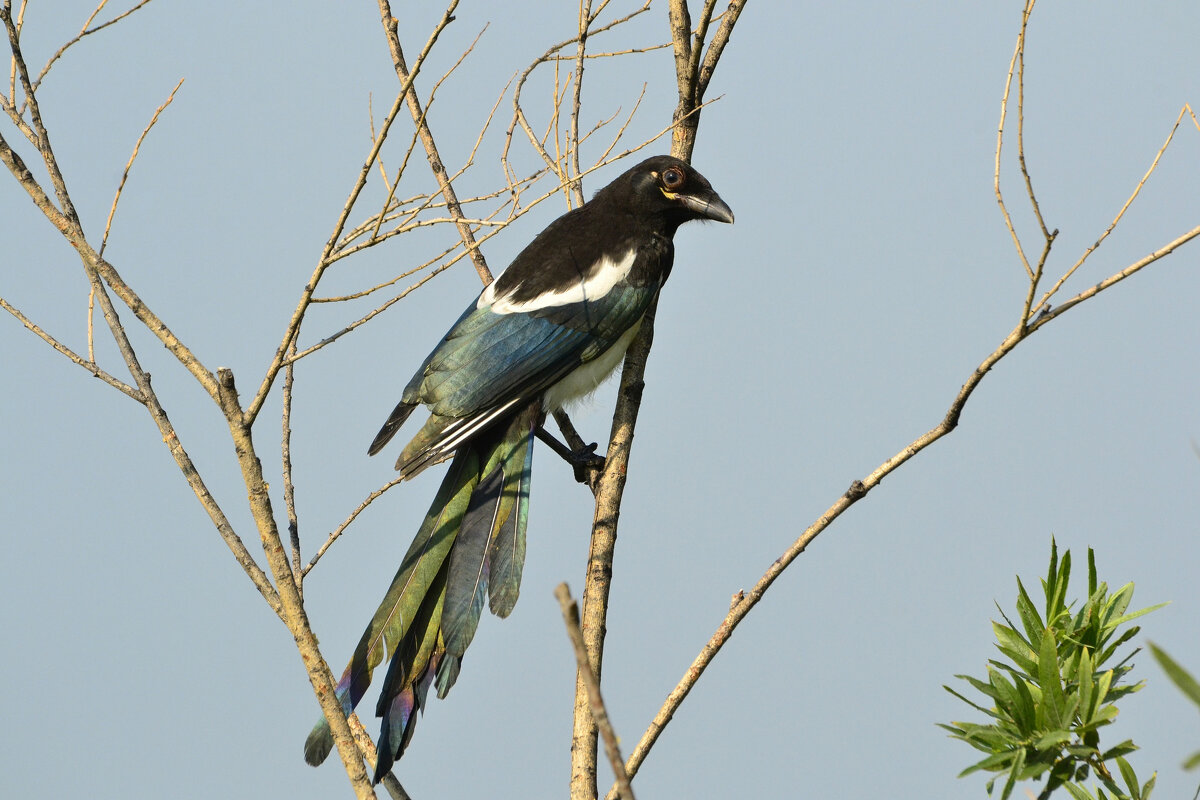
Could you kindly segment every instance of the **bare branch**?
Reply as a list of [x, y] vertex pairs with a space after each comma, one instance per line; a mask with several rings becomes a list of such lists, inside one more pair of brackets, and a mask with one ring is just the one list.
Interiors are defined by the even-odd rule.
[[248, 493], [249, 507], [259, 533], [260, 541], [277, 588], [283, 621], [292, 635], [346, 771], [357, 797], [363, 800], [376, 797], [364, 768], [362, 755], [354, 739], [353, 732], [335, 692], [335, 681], [327, 663], [321, 654], [306, 613], [290, 563], [276, 524], [268, 487], [262, 472], [261, 461], [256, 455], [251, 426], [241, 411], [232, 371], [222, 368], [218, 372], [220, 392], [219, 401], [228, 423], [243, 481]]
[[26, 328], [43, 340], [64, 356], [93, 375], [141, 404], [145, 405], [146, 401], [139, 391], [101, 369], [97, 366], [92, 358], [84, 359], [45, 331], [4, 299], [0, 296], [0, 307], [7, 311], [20, 321]]
[[149, 309], [138, 295], [124, 281], [113, 265], [92, 250], [81, 235], [80, 241], [73, 243], [86, 263], [92, 266], [103, 280], [134, 314], [143, 325], [163, 344], [214, 399], [217, 395], [217, 387], [215, 378], [188, 347], [181, 341], [160, 318]]
[[634, 794], [620, 754], [617, 736], [609, 719], [597, 677], [591, 669], [580, 624], [578, 607], [572, 598], [567, 583], [561, 583], [555, 590], [555, 595], [559, 602], [569, 639], [575, 654], [578, 669], [583, 678], [588, 694], [592, 716], [605, 741], [606, 751], [616, 778], [618, 792], [622, 800], [634, 800]]
[[88, 355], [89, 363], [95, 363], [94, 340], [94, 316], [95, 294], [95, 286], [89, 287], [88, 308], [86, 319]]
[[98, 264], [105, 263], [88, 248], [88, 253], [94, 260], [84, 260], [85, 270], [91, 283], [109, 329], [151, 416], [182, 474], [238, 563], [275, 613], [286, 622], [279, 595], [248, 551], [216, 500], [208, 489], [187, 452], [181, 444], [174, 428], [151, 386], [150, 377], [142, 368], [102, 281]]
[[389, 490], [403, 481], [403, 477], [397, 477], [374, 491], [361, 503], [351, 513], [330, 535], [300, 572], [301, 576], [306, 576], [330, 547], [368, 506]]
[[[302, 569], [298, 514], [296, 510], [294, 476], [291, 455], [291, 420], [294, 393], [295, 367], [290, 363], [285, 366], [282, 390], [281, 435], [281, 456], [285, 509], [288, 519], [289, 540], [291, 551], [291, 570], [298, 593], [303, 597], [303, 581], [304, 573]], [[296, 346], [293, 340], [292, 351], [294, 353]]]
[[446, 264], [440, 266], [381, 305], [362, 317], [304, 350], [288, 356], [284, 363], [289, 365], [325, 347], [366, 323], [411, 293], [448, 268], [463, 256], [459, 257]]
[[72, 222], [54, 203], [45, 192], [25, 163], [0, 133], [0, 160], [30, 197], [46, 218], [66, 237], [72, 230]]
[[119, 22], [148, 4], [152, 0], [142, 0], [128, 10], [109, 20], [94, 27], [89, 27], [95, 18], [106, 5], [108, 0], [102, 0], [81, 27], [80, 33], [59, 48], [46, 63], [33, 83], [35, 91], [40, 85], [55, 63], [63, 56], [66, 51], [84, 38]]
[[[574, 78], [574, 91], [570, 116], [570, 127], [567, 143], [567, 148], [571, 158], [571, 174], [576, 176], [580, 175], [579, 147], [580, 143], [579, 126], [579, 118], [581, 107], [582, 80], [583, 76], [589, 25], [594, 18], [591, 14], [591, 0], [581, 0], [580, 5]], [[570, 182], [570, 191], [577, 205], [582, 205], [584, 201], [582, 182], [577, 178]]]
[[1027, 276], [1031, 281], [1035, 280], [1034, 272], [1029, 263], [1006, 206], [1000, 186], [1000, 172], [1003, 141], [1010, 91], [1018, 62], [1022, 60], [1028, 22], [1035, 0], [1027, 0], [1023, 13], [1020, 30], [1009, 67], [1002, 99], [994, 158], [994, 192], [1005, 222]]
[[[475, 241], [470, 227], [465, 221], [455, 193], [440, 156], [412, 82], [404, 57], [398, 34], [398, 22], [391, 12], [388, 0], [378, 0], [383, 24], [397, 75], [408, 88], [404, 93], [412, 117], [417, 126], [432, 171], [437, 179], [451, 216], [455, 218], [458, 231], [482, 281], [486, 284], [491, 282], [492, 276], [484, 258]], [[451, 0], [443, 18], [448, 23], [452, 19], [458, 0]]]
[[113, 218], [120, 198], [131, 168], [137, 156], [143, 141], [157, 121], [163, 110], [170, 105], [177, 91], [182, 85], [185, 79], [180, 79], [166, 100], [155, 111], [150, 121], [136, 141], [131, 155], [126, 164], [112, 203], [105, 227], [98, 253], [102, 256], [106, 246]]
[[[79, 225], [78, 216], [69, 197], [63, 176], [50, 146], [48, 133], [42, 119], [34, 88], [31, 83], [28, 70], [19, 41], [19, 32], [11, 16], [11, 7], [6, 4], [0, 8], [0, 19], [3, 23], [8, 34], [9, 44], [16, 73], [25, 96], [24, 106], [28, 108], [32, 130], [36, 139], [32, 140], [41, 155], [57, 197], [59, 206], [63, 216], [77, 229]], [[18, 112], [18, 116], [23, 116], [23, 112]]]
[[1200, 226], [1197, 226], [1160, 248], [1116, 273], [1111, 275], [1093, 286], [1083, 291], [1052, 309], [1047, 305], [1028, 328], [1031, 332], [1038, 329], [1051, 320], [1056, 318], [1066, 311], [1082, 302], [1091, 298], [1144, 268], [1170, 254], [1175, 250], [1200, 235]]
[[1047, 292], [1043, 295], [1031, 312], [1036, 313], [1047, 307], [1048, 301], [1103, 242], [1114, 229], [1137, 197], [1147, 181], [1156, 169], [1161, 158], [1171, 143], [1185, 113], [1190, 113], [1191, 107], [1185, 103], [1176, 121], [1163, 144], [1157, 152], [1151, 164], [1125, 203], [1108, 226], [1096, 240]]
[[733, 29], [745, 5], [746, 0], [730, 0], [725, 12], [721, 15], [722, 19], [721, 24], [715, 34], [706, 54], [698, 75], [699, 96], [697, 102], [701, 99], [706, 92], [719, 60], [732, 35]]

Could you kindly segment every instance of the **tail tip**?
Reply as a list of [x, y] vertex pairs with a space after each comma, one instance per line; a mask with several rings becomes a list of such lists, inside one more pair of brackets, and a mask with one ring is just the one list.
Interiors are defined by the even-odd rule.
[[307, 764], [314, 767], [321, 765], [331, 752], [333, 743], [332, 735], [327, 722], [323, 718], [310, 733], [306, 740], [304, 750], [304, 758]]

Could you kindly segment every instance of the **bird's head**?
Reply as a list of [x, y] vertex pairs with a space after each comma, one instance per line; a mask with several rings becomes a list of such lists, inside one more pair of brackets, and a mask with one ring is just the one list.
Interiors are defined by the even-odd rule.
[[657, 217], [664, 221], [670, 235], [681, 224], [690, 220], [705, 219], [729, 223], [734, 221], [733, 212], [712, 187], [706, 178], [685, 162], [670, 156], [656, 156], [639, 163], [613, 183], [613, 187], [624, 185], [632, 195], [629, 201], [636, 213]]

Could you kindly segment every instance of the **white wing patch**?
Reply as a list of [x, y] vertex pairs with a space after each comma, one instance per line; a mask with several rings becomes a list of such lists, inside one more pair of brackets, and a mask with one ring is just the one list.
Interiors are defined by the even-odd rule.
[[573, 284], [565, 289], [544, 294], [524, 302], [514, 302], [509, 299], [517, 287], [504, 296], [496, 297], [496, 280], [486, 288], [477, 301], [477, 308], [489, 307], [492, 312], [498, 314], [523, 313], [545, 308], [598, 299], [604, 296], [629, 274], [637, 255], [636, 250], [631, 248], [618, 262], [604, 256], [593, 276]]

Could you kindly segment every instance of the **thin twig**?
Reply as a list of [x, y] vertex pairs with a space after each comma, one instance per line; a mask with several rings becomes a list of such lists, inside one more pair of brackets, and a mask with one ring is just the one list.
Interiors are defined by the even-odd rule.
[[[580, 0], [578, 36], [574, 77], [574, 89], [571, 108], [569, 137], [566, 144], [571, 158], [571, 174], [578, 176], [580, 172], [579, 147], [580, 143], [579, 126], [579, 118], [581, 107], [582, 82], [585, 65], [586, 48], [590, 24], [594, 18], [591, 14], [591, 0]], [[576, 178], [570, 181], [570, 189], [576, 205], [581, 205], [585, 202], [581, 179]]]
[[128, 10], [111, 19], [92, 28], [88, 27], [106, 4], [108, 0], [102, 0], [82, 26], [79, 34], [58, 49], [47, 62], [33, 83], [34, 90], [38, 88], [52, 67], [64, 54], [67, 50], [87, 36], [95, 33], [119, 22], [148, 4], [152, 0], [143, 0]]
[[1075, 263], [1056, 282], [1052, 288], [1043, 295], [1032, 312], [1036, 314], [1047, 306], [1047, 302], [1059, 291], [1062, 286], [1103, 242], [1115, 228], [1138, 195], [1147, 181], [1156, 169], [1161, 158], [1171, 143], [1184, 114], [1191, 111], [1190, 106], [1185, 104], [1166, 139], [1157, 152], [1151, 164], [1125, 203], [1101, 235], [1089, 246]]
[[1035, 0], [1027, 0], [1023, 13], [1020, 30], [1009, 67], [1001, 103], [1001, 111], [998, 125], [994, 161], [994, 192], [1004, 220], [1022, 264], [1030, 281], [1034, 281], [1035, 277], [1034, 272], [1029, 263], [1006, 206], [1000, 186], [1000, 172], [1004, 133], [1010, 92], [1018, 62], [1023, 52], [1028, 22]]
[[[291, 454], [291, 440], [292, 434], [291, 419], [293, 407], [295, 372], [294, 364], [290, 363], [285, 366], [282, 389], [281, 436], [281, 458], [285, 508], [288, 519], [289, 542], [291, 551], [291, 572], [298, 592], [303, 598], [303, 577], [298, 516], [295, 499], [294, 475]], [[294, 354], [297, 345], [294, 340], [290, 350]]]
[[[412, 117], [416, 125], [432, 171], [436, 178], [447, 203], [448, 212], [456, 219], [458, 231], [481, 279], [485, 285], [491, 282], [492, 276], [484, 258], [475, 241], [471, 228], [465, 221], [453, 187], [447, 174], [416, 92], [413, 87], [410, 73], [405, 61], [398, 33], [398, 21], [392, 14], [388, 0], [379, 0], [381, 18], [393, 60], [393, 65], [399, 79], [408, 87], [404, 94]], [[451, 19], [458, 0], [452, 0], [444, 16], [447, 22]]]
[[138, 155], [142, 143], [158, 119], [163, 110], [171, 104], [177, 91], [185, 80], [181, 78], [172, 90], [168, 98], [155, 111], [151, 119], [138, 138], [129, 159], [126, 164], [117, 189], [107, 218], [98, 254], [103, 256], [112, 223], [119, 201], [132, 166]]
[[95, 287], [89, 287], [88, 308], [86, 319], [88, 360], [91, 364], [95, 364], [94, 337], [94, 319]]
[[70, 360], [90, 373], [137, 402], [144, 405], [147, 401], [138, 390], [111, 375], [98, 367], [92, 358], [84, 359], [69, 348], [64, 345], [23, 314], [20, 310], [8, 303], [4, 298], [0, 296], [0, 307], [9, 312], [29, 330]]
[[1082, 302], [1091, 298], [1173, 252], [1180, 247], [1200, 235], [1200, 226], [1197, 226], [1139, 260], [1051, 309], [1047, 307], [1038, 315], [1030, 326], [1030, 331], [1036, 330], [1051, 320], [1056, 318], [1066, 311]]
[[[413, 136], [397, 174], [396, 178], [385, 199], [384, 206], [385, 211], [391, 202], [395, 191], [407, 167], [408, 162], [429, 112], [435, 100], [437, 92], [444, 82], [448, 78], [458, 69], [474, 49], [489, 25], [485, 24], [483, 28], [467, 48], [459, 57], [443, 74], [434, 85], [430, 92], [415, 128]], [[372, 233], [371, 239], [375, 239], [382, 224], [384, 215], [381, 211], [379, 215], [379, 221]], [[480, 137], [486, 132], [487, 123], [486, 123]], [[446, 206], [450, 208], [450, 201], [447, 197]], [[465, 171], [465, 167], [456, 174], [456, 176]], [[447, 183], [451, 182], [454, 178], [447, 178]], [[491, 114], [487, 121], [490, 123]]]
[[302, 578], [309, 573], [329, 548], [367, 507], [386, 492], [403, 481], [403, 477], [397, 477], [374, 491], [361, 503], [350, 514], [327, 538], [310, 560], [299, 572]]
[[365, 324], [447, 269], [460, 258], [462, 254], [457, 258], [432, 270], [425, 276], [365, 315], [313, 345], [301, 351], [288, 355], [284, 362], [285, 365], [290, 365], [318, 351]]
[[591, 668], [580, 625], [578, 608], [570, 593], [568, 586], [564, 581], [555, 590], [555, 595], [558, 599], [569, 639], [575, 654], [578, 669], [583, 678], [589, 698], [591, 714], [605, 742], [607, 754], [616, 779], [618, 793], [622, 800], [636, 800], [620, 752], [617, 736], [610, 721], [603, 699], [599, 682]]
[[[524, 113], [521, 103], [521, 96], [525, 83], [538, 66], [544, 63], [562, 60], [569, 57], [557, 55], [562, 49], [578, 42], [578, 35], [554, 44], [522, 71], [517, 81], [513, 96], [513, 114], [505, 136], [505, 144], [502, 150], [501, 161], [506, 175], [516, 174], [509, 161], [509, 153], [515, 128], [521, 127], [534, 150], [542, 159], [550, 170], [560, 176], [560, 183], [564, 182], [557, 159], [547, 152], [543, 143], [532, 129]], [[651, 0], [646, 0], [641, 7], [622, 17], [613, 20], [605, 25], [590, 29], [587, 35], [593, 37], [611, 30], [626, 23], [649, 9]], [[588, 19], [588, 27], [607, 5], [606, 1]], [[553, 112], [557, 116], [559, 100], [556, 90]], [[579, 58], [578, 54], [569, 58]]]
[[0, 8], [0, 21], [3, 21], [8, 36], [10, 49], [15, 70], [25, 96], [25, 101], [18, 115], [22, 117], [26, 108], [29, 112], [31, 129], [34, 137], [31, 141], [37, 149], [47, 170], [58, 201], [58, 207], [62, 214], [75, 227], [79, 227], [79, 218], [68, 193], [64, 178], [54, 153], [49, 144], [49, 136], [41, 116], [40, 108], [19, 41], [19, 33], [11, 16], [11, 7], [7, 3]]

